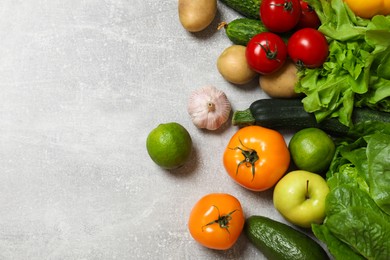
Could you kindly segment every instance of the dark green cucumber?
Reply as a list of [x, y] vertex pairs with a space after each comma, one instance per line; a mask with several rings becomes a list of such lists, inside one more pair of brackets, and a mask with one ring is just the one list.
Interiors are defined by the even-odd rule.
[[[332, 135], [343, 136], [348, 135], [349, 127], [344, 125], [336, 118], [329, 118], [318, 123], [314, 115], [305, 111], [301, 100], [297, 99], [261, 99], [252, 103], [249, 108], [243, 111], [236, 111], [233, 113], [232, 124], [237, 126], [258, 125], [277, 130], [281, 129], [294, 130], [298, 130], [310, 127], [317, 127]], [[356, 124], [361, 122], [370, 121], [390, 122], [390, 113], [378, 111], [366, 108], [354, 108], [352, 115], [352, 123]]]
[[220, 23], [219, 28], [223, 27], [225, 29], [227, 37], [235, 44], [240, 45], [246, 46], [250, 39], [254, 36], [260, 33], [268, 31], [264, 25], [260, 20], [248, 18], [238, 18], [228, 23], [224, 22]]
[[315, 241], [307, 235], [283, 223], [261, 216], [251, 216], [245, 221], [244, 231], [249, 240], [269, 259], [288, 260], [316, 260], [329, 259], [328, 255], [322, 247]]
[[261, 2], [261, 0], [219, 0], [224, 4], [232, 9], [248, 18], [259, 19], [260, 19], [259, 11]]

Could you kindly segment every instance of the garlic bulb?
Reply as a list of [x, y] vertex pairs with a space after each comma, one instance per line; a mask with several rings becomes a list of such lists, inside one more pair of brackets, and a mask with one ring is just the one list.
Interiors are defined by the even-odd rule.
[[205, 86], [193, 92], [190, 96], [187, 109], [193, 123], [199, 128], [204, 128], [210, 130], [214, 130], [218, 129], [221, 125], [225, 123], [229, 117], [231, 110], [231, 105], [225, 93], [213, 86]]

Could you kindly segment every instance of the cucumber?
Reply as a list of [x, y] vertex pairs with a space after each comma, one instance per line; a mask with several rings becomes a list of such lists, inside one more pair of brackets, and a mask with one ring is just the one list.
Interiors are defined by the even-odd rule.
[[[300, 99], [260, 99], [252, 103], [248, 109], [241, 111], [234, 111], [232, 119], [232, 124], [237, 126], [258, 125], [277, 130], [281, 129], [294, 130], [300, 130], [304, 128], [315, 127], [319, 128], [332, 135], [339, 136], [348, 136], [349, 127], [343, 124], [336, 118], [328, 118], [320, 122], [317, 122], [314, 114], [306, 112]], [[353, 124], [368, 121], [390, 122], [390, 113], [378, 111], [366, 108], [354, 108], [352, 115], [352, 120]]]
[[264, 25], [260, 20], [248, 18], [238, 18], [228, 23], [224, 22], [220, 23], [219, 28], [225, 28], [226, 34], [227, 36], [234, 44], [246, 46], [250, 39], [257, 34], [268, 31]]
[[[228, 37], [234, 44], [246, 46], [250, 39], [254, 36], [258, 34], [263, 32], [267, 32], [268, 30], [264, 25], [261, 20], [254, 19], [248, 18], [238, 18], [228, 23], [226, 22], [221, 22], [218, 27], [218, 29], [225, 28], [226, 34]], [[288, 39], [291, 35], [291, 32], [279, 34], [283, 40], [287, 43]]]
[[251, 216], [246, 221], [244, 227], [244, 231], [250, 242], [254, 244], [268, 259], [291, 260], [316, 260], [329, 259], [329, 257], [323, 248], [315, 241], [307, 235], [283, 223], [261, 216]]
[[219, 0], [224, 4], [232, 9], [248, 18], [259, 19], [260, 19], [259, 11], [261, 2], [261, 0]]

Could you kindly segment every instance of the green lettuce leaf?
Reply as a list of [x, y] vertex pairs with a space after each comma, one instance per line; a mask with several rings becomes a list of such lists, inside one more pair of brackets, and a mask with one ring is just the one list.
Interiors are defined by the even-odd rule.
[[318, 29], [327, 37], [329, 45], [329, 57], [322, 67], [313, 69], [302, 69], [299, 73], [299, 81], [295, 88], [296, 92], [306, 94], [302, 101], [306, 111], [314, 114], [318, 122], [331, 117], [338, 118], [341, 123], [348, 126], [352, 126], [351, 117], [354, 107], [366, 107], [382, 111], [390, 112], [390, 16], [376, 16], [370, 20], [360, 18], [355, 15], [342, 0], [307, 0], [313, 6], [320, 18], [322, 24]]
[[349, 246], [345, 243], [343, 242], [330, 232], [329, 228], [325, 225], [312, 224], [312, 230], [315, 236], [326, 244], [329, 251], [335, 259], [352, 260], [356, 260], [365, 259], [364, 257], [359, 254], [358, 254]]
[[336, 152], [326, 176], [330, 191], [326, 199], [326, 217], [322, 225], [312, 225], [312, 229], [315, 236], [326, 244], [331, 254], [337, 259], [358, 259], [362, 257], [370, 259], [390, 259], [390, 128], [390, 123], [378, 122], [364, 122], [352, 127], [348, 137], [336, 140]]
[[341, 41], [356, 40], [364, 38], [364, 34], [365, 28], [368, 24], [368, 20], [362, 19], [354, 15], [352, 11], [345, 5], [343, 1], [311, 0], [306, 1], [313, 7], [320, 19], [322, 25], [320, 29], [324, 34], [333, 39]]
[[381, 209], [388, 214], [390, 214], [390, 135], [386, 135], [379, 133], [369, 136], [367, 148], [368, 172], [368, 177], [367, 182], [369, 183], [370, 191], [371, 196]]
[[372, 212], [385, 221], [390, 223], [390, 216], [381, 210], [375, 202], [368, 193], [353, 186], [348, 184], [344, 184], [339, 186], [332, 191], [327, 198], [326, 205], [326, 215], [329, 216], [336, 215], [344, 211], [347, 211], [351, 208], [365, 208], [367, 212]]
[[364, 207], [352, 207], [347, 210], [342, 211], [337, 214], [332, 215], [327, 218], [326, 224], [330, 231], [342, 241], [346, 242], [349, 245], [357, 252], [368, 259], [386, 260], [390, 259], [390, 223], [386, 221], [375, 213], [376, 212], [369, 211]]

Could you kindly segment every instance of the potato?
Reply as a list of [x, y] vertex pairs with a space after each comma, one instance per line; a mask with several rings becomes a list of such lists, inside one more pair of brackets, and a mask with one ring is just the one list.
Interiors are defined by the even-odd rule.
[[298, 80], [297, 72], [298, 72], [296, 65], [290, 60], [286, 60], [285, 64], [279, 70], [274, 73], [267, 75], [261, 75], [259, 78], [259, 84], [261, 89], [268, 95], [273, 98], [294, 98], [299, 96], [299, 94], [295, 93], [294, 89], [296, 84]]
[[237, 45], [233, 45], [226, 48], [219, 57], [217, 61], [217, 67], [221, 75], [228, 81], [232, 83], [240, 85], [245, 84], [249, 82], [257, 76], [258, 74], [250, 68], [247, 62], [245, 54], [246, 50], [246, 46]]
[[216, 15], [217, 9], [217, 0], [178, 0], [178, 8], [179, 18], [182, 25], [187, 31], [192, 32], [197, 32], [201, 31], [211, 24], [214, 19]]

